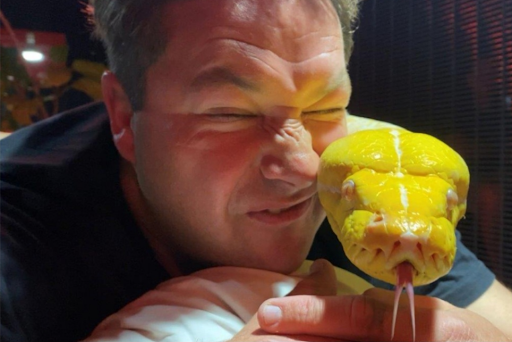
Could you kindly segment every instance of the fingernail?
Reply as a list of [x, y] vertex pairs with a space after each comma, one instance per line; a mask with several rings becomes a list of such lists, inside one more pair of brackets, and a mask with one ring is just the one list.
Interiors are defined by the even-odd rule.
[[282, 316], [282, 312], [280, 308], [280, 307], [272, 305], [266, 305], [263, 309], [263, 319], [264, 323], [268, 326], [271, 326], [276, 324], [281, 320]]

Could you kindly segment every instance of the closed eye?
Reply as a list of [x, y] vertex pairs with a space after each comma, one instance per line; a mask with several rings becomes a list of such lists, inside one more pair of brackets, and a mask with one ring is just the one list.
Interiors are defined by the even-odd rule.
[[342, 112], [346, 109], [342, 108], [328, 108], [330, 109], [319, 110], [303, 112], [302, 114], [305, 115], [315, 115], [330, 114]]
[[235, 107], [216, 107], [208, 110], [207, 112], [203, 113], [204, 117], [210, 121], [217, 122], [232, 122], [237, 121], [244, 120], [257, 117], [253, 113], [247, 110]]
[[302, 115], [304, 120], [309, 121], [316, 122], [314, 121], [323, 122], [335, 122], [337, 123], [344, 118], [345, 114], [345, 108], [338, 107], [336, 108], [331, 108], [322, 110], [318, 110], [303, 112]]
[[230, 122], [256, 118], [258, 116], [252, 115], [243, 114], [225, 113], [220, 113], [218, 114], [205, 114], [204, 116], [209, 120], [217, 122]]

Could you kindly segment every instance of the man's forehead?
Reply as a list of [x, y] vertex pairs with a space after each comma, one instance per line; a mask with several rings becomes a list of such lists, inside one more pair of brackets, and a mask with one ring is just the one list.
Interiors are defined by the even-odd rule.
[[[216, 87], [228, 84], [247, 91], [255, 91], [257, 92], [261, 90], [260, 86], [262, 81], [261, 77], [255, 77], [252, 75], [248, 77], [238, 73], [228, 67], [220, 67], [218, 66], [199, 72], [190, 84], [191, 90], [198, 91], [208, 87]], [[346, 68], [341, 68], [327, 78], [327, 84], [324, 85], [319, 89], [322, 95], [328, 94], [338, 88], [342, 88], [346, 91], [350, 91], [351, 86], [349, 76]]]
[[[325, 51], [326, 47], [325, 41], [329, 41], [331, 51], [339, 49], [343, 50], [342, 34], [336, 11], [329, 0], [194, 0], [173, 2], [169, 4], [168, 16], [164, 16], [164, 25], [168, 25], [171, 37], [175, 37], [186, 31], [188, 35], [194, 35], [199, 39], [206, 39], [231, 38], [242, 41], [260, 48], [267, 49], [275, 52], [284, 51], [297, 54], [307, 54], [305, 46], [308, 45], [308, 49], [313, 50], [320, 44]], [[303, 59], [297, 55], [298, 60]]]
[[[287, 26], [291, 18], [300, 20], [305, 17], [312, 19], [317, 18], [319, 23], [329, 19], [325, 16], [330, 14], [334, 17], [337, 16], [330, 0], [221, 0], [217, 0], [218, 8], [233, 22], [246, 22], [255, 23], [259, 22], [272, 23], [277, 26], [283, 23]], [[309, 22], [309, 26], [316, 24], [313, 22]], [[294, 12], [290, 12], [293, 8]]]

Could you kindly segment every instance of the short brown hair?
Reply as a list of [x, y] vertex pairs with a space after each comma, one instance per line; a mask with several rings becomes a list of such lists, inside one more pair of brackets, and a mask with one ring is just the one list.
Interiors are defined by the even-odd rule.
[[[168, 3], [177, 0], [90, 0], [90, 6], [95, 26], [95, 32], [102, 40], [106, 49], [110, 69], [115, 73], [124, 89], [130, 99], [133, 110], [143, 109], [145, 89], [145, 75], [147, 70], [164, 52], [168, 38], [161, 25], [161, 19], [162, 7]], [[331, 0], [339, 18], [342, 28], [344, 43], [344, 52], [347, 63], [351, 54], [353, 45], [353, 32], [354, 24], [357, 19], [360, 0]]]

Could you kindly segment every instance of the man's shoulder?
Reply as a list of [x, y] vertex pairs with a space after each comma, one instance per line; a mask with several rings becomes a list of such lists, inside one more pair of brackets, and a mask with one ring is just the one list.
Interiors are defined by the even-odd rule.
[[1, 141], [0, 148], [0, 160], [1, 164], [21, 162], [23, 157], [43, 157], [63, 151], [72, 151], [72, 148], [85, 147], [108, 129], [108, 116], [103, 102], [96, 102], [91, 104], [83, 106], [58, 114], [12, 133]]
[[[1, 266], [2, 283], [5, 289], [2, 293], [2, 325], [7, 327], [1, 331], [18, 335], [27, 334], [27, 340], [51, 340], [51, 336], [59, 336], [64, 340], [77, 340], [85, 337], [100, 320], [152, 288], [166, 276], [132, 217], [119, 184], [119, 156], [112, 141], [107, 114], [102, 104], [94, 104], [55, 116], [14, 133], [1, 141], [0, 189], [2, 242], [1, 247]], [[51, 307], [51, 315], [43, 314]]]
[[22, 190], [25, 194], [46, 195], [64, 200], [69, 196], [85, 194], [93, 192], [96, 186], [98, 191], [105, 186], [101, 183], [108, 182], [116, 174], [119, 157], [112, 141], [107, 113], [104, 106], [101, 102], [89, 105], [56, 115], [15, 132], [3, 139], [0, 144], [0, 175], [2, 194], [2, 199], [15, 200], [14, 194]]
[[108, 124], [108, 119], [103, 104], [97, 103], [57, 115], [15, 132], [0, 142], [0, 177], [2, 233], [26, 247], [31, 243], [53, 246], [63, 243], [63, 247], [72, 243], [71, 239], [80, 239], [84, 231], [92, 232], [87, 228], [101, 225], [97, 218], [106, 217], [105, 213], [110, 213], [108, 217], [114, 219], [118, 217], [112, 214], [122, 197], [118, 182], [118, 156], [112, 141]]

